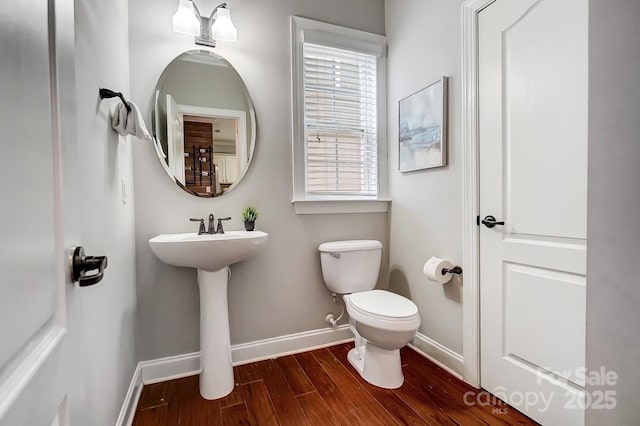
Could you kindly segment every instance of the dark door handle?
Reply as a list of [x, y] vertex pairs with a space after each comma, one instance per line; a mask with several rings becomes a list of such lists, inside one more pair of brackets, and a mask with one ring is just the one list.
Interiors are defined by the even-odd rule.
[[[72, 257], [71, 264], [71, 274], [73, 282], [78, 282], [80, 287], [90, 286], [98, 283], [104, 278], [104, 271], [108, 265], [108, 260], [106, 256], [85, 256], [85, 252], [83, 247], [75, 247]], [[93, 271], [98, 271], [92, 274], [87, 274]]]
[[504, 221], [497, 221], [495, 217], [491, 215], [488, 215], [481, 221], [483, 225], [484, 225], [488, 228], [492, 228], [497, 225], [505, 225]]

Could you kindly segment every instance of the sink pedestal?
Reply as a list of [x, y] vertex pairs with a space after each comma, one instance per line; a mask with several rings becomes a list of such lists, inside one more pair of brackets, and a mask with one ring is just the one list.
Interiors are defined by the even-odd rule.
[[224, 397], [234, 389], [234, 378], [231, 351], [228, 312], [227, 289], [229, 273], [229, 268], [225, 267], [215, 272], [210, 272], [198, 269], [198, 280], [200, 295], [200, 365], [202, 369], [200, 376], [200, 392], [202, 397], [210, 400]]
[[223, 234], [199, 234], [195, 233], [173, 234], [161, 234], [149, 239], [149, 246], [156, 256], [166, 264], [179, 267], [197, 268], [200, 297], [200, 345], [201, 349], [200, 364], [202, 371], [200, 375], [200, 394], [206, 399], [215, 399], [224, 397], [234, 389], [234, 377], [232, 364], [228, 313], [227, 290], [230, 266], [248, 259], [268, 240], [268, 234], [261, 231], [228, 231]]

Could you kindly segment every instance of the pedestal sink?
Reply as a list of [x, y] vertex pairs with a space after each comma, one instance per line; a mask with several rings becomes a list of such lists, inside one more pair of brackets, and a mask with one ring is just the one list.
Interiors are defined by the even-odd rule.
[[202, 370], [200, 374], [200, 394], [207, 399], [218, 399], [228, 394], [235, 388], [231, 355], [227, 295], [227, 289], [229, 274], [229, 265], [243, 261], [252, 256], [257, 249], [267, 241], [269, 234], [259, 231], [228, 231], [224, 234], [207, 234], [199, 235], [195, 233], [177, 234], [161, 234], [149, 240], [150, 248], [159, 259], [165, 263], [173, 266], [197, 268], [197, 272], [200, 295], [200, 361]]

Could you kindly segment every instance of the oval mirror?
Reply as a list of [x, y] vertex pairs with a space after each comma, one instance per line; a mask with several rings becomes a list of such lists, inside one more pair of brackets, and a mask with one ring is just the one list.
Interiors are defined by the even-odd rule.
[[171, 179], [180, 187], [191, 194], [202, 197], [217, 197], [229, 192], [238, 184], [246, 172], [252, 159], [255, 143], [255, 114], [252, 101], [243, 80], [227, 60], [211, 51], [193, 50], [182, 54], [168, 64], [157, 83], [155, 94], [153, 131], [156, 141], [156, 150], [163, 167]]

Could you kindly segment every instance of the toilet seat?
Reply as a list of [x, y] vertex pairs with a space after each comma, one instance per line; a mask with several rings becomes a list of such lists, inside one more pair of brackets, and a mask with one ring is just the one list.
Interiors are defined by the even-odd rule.
[[397, 320], [405, 320], [418, 314], [418, 307], [410, 300], [400, 295], [388, 291], [380, 290], [379, 289], [350, 294], [349, 301], [353, 308], [365, 315], [371, 315], [378, 318], [390, 321]]
[[389, 330], [407, 330], [413, 328], [417, 328], [420, 323], [420, 319], [417, 306], [410, 300], [402, 296], [388, 291], [380, 290], [372, 290], [368, 291], [355, 293], [344, 296], [348, 313], [355, 320], [371, 326], [377, 327]]

